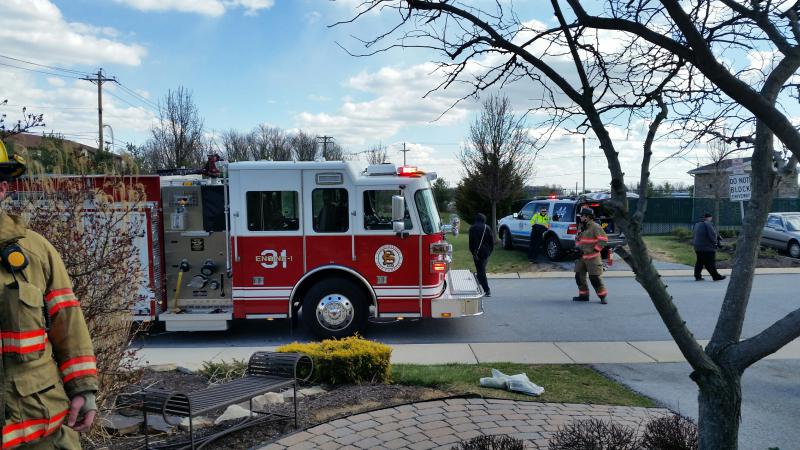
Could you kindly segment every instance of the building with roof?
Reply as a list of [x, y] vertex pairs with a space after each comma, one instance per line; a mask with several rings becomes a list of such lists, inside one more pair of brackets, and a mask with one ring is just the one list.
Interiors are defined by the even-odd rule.
[[[689, 171], [688, 173], [694, 177], [694, 196], [701, 198], [729, 198], [728, 183], [728, 176], [734, 174], [734, 170], [735, 158], [720, 161], [719, 164], [712, 163]], [[790, 176], [782, 176], [776, 188], [776, 198], [796, 198], [800, 193], [800, 189], [798, 186], [798, 171], [796, 167]], [[752, 170], [750, 157], [741, 158], [743, 173], [750, 173]]]

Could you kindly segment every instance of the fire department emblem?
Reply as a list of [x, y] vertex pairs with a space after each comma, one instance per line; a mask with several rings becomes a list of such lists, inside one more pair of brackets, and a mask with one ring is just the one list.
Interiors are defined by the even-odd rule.
[[384, 245], [378, 249], [375, 255], [375, 263], [383, 272], [394, 272], [401, 267], [403, 260], [403, 255], [399, 248], [393, 245]]

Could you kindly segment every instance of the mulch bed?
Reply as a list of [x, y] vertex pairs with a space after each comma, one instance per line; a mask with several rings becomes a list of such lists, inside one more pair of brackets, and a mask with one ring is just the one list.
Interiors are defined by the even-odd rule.
[[[800, 267], [800, 259], [791, 258], [791, 257], [780, 254], [772, 256], [764, 256], [763, 253], [757, 258], [755, 268], [789, 268]], [[730, 255], [730, 259], [723, 261], [717, 261], [716, 265], [718, 269], [731, 269], [734, 263], [734, 255], [733, 248], [730, 244], [734, 243], [736, 239], [727, 239], [723, 240], [723, 247], [717, 251], [724, 252]]]
[[[424, 387], [379, 384], [339, 386], [317, 396], [298, 398], [298, 431], [339, 418], [367, 411], [389, 407], [412, 402], [422, 401], [449, 396], [454, 394]], [[289, 421], [257, 425], [251, 428], [235, 432], [203, 447], [205, 449], [216, 450], [249, 449], [273, 440], [278, 437], [295, 431]], [[209, 382], [200, 375], [175, 372], [153, 372], [147, 371], [143, 383], [147, 385], [157, 385], [161, 388], [183, 390], [189, 390], [207, 387]], [[100, 444], [84, 443], [84, 450], [138, 450], [144, 447], [144, 435], [134, 436], [114, 437], [111, 441]], [[214, 434], [236, 425], [239, 421], [230, 421], [220, 425], [194, 431], [196, 436]], [[156, 436], [150, 435], [151, 443], [170, 441], [182, 441], [188, 438], [188, 434], [178, 430], [177, 434]], [[273, 405], [272, 410], [277, 413], [292, 414], [292, 404], [290, 399], [283, 404]]]

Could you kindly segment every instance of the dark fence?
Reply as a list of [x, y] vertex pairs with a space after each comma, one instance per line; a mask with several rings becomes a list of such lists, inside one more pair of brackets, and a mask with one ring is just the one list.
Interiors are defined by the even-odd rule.
[[[678, 227], [687, 227], [698, 221], [701, 215], [706, 212], [714, 214], [715, 208], [715, 198], [649, 198], [643, 232], [647, 234], [654, 234], [667, 233]], [[741, 207], [739, 202], [732, 202], [727, 199], [719, 199], [719, 217], [714, 218], [715, 224], [721, 229], [736, 229], [741, 226]], [[771, 212], [800, 211], [800, 198], [781, 198], [773, 200]], [[631, 209], [635, 209], [635, 202], [631, 202]], [[745, 209], [748, 202], [744, 202]]]

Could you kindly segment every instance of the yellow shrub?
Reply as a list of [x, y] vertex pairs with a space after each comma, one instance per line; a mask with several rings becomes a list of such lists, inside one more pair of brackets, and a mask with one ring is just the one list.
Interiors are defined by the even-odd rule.
[[314, 376], [315, 381], [329, 385], [371, 383], [387, 383], [391, 381], [391, 347], [374, 341], [366, 340], [358, 336], [354, 336], [341, 339], [329, 339], [321, 342], [303, 343], [293, 343], [281, 346], [276, 351], [283, 352], [298, 352], [303, 353], [311, 357], [314, 363]]

